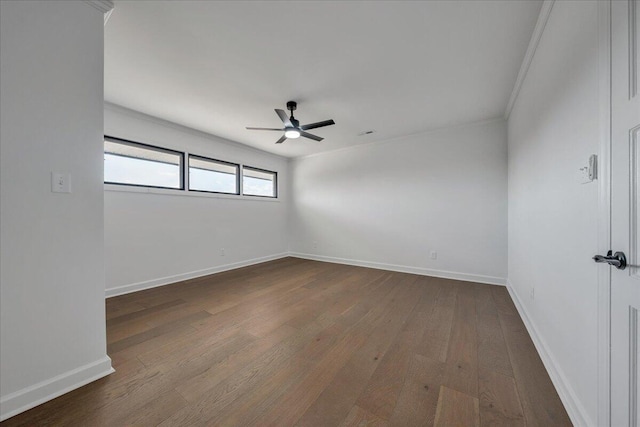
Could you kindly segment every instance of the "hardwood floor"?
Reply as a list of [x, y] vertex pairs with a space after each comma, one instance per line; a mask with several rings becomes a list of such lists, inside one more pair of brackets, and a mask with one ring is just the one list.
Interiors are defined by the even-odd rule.
[[559, 426], [572, 425], [505, 288], [501, 287], [290, 258], [279, 260], [106, 300], [108, 349], [116, 373], [3, 422], [1, 426], [40, 425], [98, 426], [145, 425], [177, 426], [196, 425], [247, 426], [411, 426], [415, 425], [458, 426]]

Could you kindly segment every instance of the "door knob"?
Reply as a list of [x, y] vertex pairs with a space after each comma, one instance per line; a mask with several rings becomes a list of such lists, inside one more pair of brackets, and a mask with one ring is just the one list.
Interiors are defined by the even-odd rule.
[[606, 263], [610, 265], [615, 267], [620, 270], [624, 270], [627, 265], [626, 257], [624, 253], [619, 251], [614, 254], [609, 250], [606, 256], [600, 255], [595, 255], [592, 259], [597, 263]]

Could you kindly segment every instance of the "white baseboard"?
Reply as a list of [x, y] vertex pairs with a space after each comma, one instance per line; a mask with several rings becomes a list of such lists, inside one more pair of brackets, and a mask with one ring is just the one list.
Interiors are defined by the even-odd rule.
[[348, 259], [293, 252], [288, 255], [294, 257], [318, 261], [329, 262], [371, 268], [392, 271], [435, 277], [465, 281], [504, 286], [507, 283], [505, 278], [456, 272], [447, 271], [400, 265]]
[[106, 355], [98, 360], [23, 389], [0, 398], [0, 421], [3, 421], [18, 414], [94, 381], [115, 372], [111, 364], [111, 359]]
[[527, 330], [558, 393], [572, 422], [576, 427], [587, 426], [595, 426], [596, 424], [591, 420], [563, 372], [559, 365], [556, 361], [538, 330], [528, 314], [517, 293], [510, 282], [507, 278], [507, 289]]
[[105, 294], [106, 298], [117, 296], [134, 292], [166, 285], [203, 276], [257, 264], [282, 258], [289, 256], [287, 252], [276, 254], [223, 265], [209, 268], [150, 280], [106, 289]]

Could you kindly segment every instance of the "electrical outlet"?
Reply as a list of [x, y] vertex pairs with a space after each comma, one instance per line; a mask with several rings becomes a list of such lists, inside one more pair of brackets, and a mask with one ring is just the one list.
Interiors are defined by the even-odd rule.
[[535, 287], [531, 287], [530, 292], [530, 297], [533, 301], [535, 298]]
[[431, 251], [430, 253], [430, 257], [432, 260], [436, 260], [437, 258], [437, 251]]
[[313, 249], [317, 249], [318, 247], [318, 243], [317, 241], [313, 241], [312, 243]]
[[225, 250], [226, 249], [222, 248], [220, 250], [220, 256], [225, 256]]

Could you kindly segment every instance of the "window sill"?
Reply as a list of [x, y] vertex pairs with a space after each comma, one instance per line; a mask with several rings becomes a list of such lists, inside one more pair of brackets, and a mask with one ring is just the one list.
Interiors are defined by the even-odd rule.
[[192, 191], [167, 189], [148, 187], [141, 187], [124, 185], [110, 184], [104, 184], [104, 191], [115, 192], [137, 193], [141, 193], [172, 196], [187, 197], [213, 198], [218, 199], [227, 199], [243, 201], [276, 202], [280, 202], [280, 198], [265, 197], [259, 196], [239, 195], [218, 193], [196, 192]]

